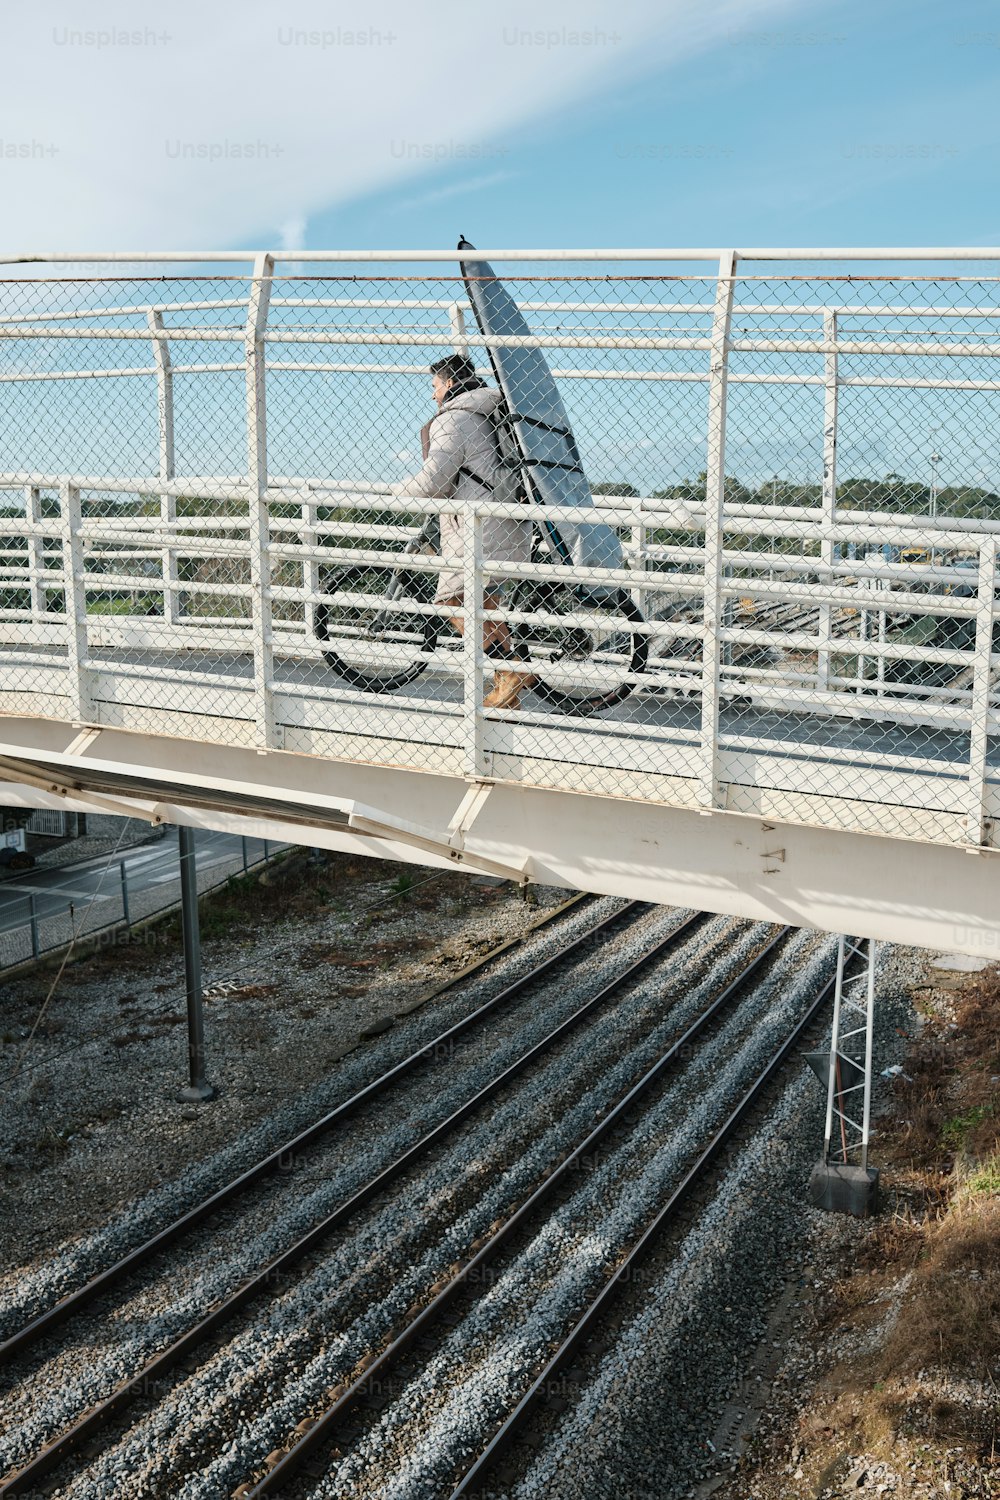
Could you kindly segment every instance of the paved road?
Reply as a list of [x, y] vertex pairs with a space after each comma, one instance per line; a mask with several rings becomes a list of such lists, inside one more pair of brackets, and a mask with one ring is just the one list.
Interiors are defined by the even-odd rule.
[[[104, 920], [111, 921], [120, 915], [122, 891], [120, 865], [125, 864], [130, 898], [150, 889], [170, 886], [178, 881], [178, 836], [176, 828], [169, 828], [164, 838], [156, 843], [125, 850], [109, 864], [106, 854], [78, 864], [52, 869], [37, 869], [0, 881], [0, 934], [22, 927], [29, 917], [30, 899], [33, 895], [39, 920], [73, 909], [78, 912], [93, 902], [95, 910], [103, 903], [112, 903], [113, 909]], [[218, 832], [197, 831], [196, 840], [196, 860], [200, 886], [212, 885], [212, 872], [241, 858], [241, 840], [236, 836]], [[263, 841], [251, 837], [247, 842], [247, 858], [251, 863], [263, 857]], [[164, 891], [163, 904], [168, 904], [169, 897]]]

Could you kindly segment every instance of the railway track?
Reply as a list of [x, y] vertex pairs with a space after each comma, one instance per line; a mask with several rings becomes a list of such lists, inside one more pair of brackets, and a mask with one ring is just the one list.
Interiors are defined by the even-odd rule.
[[[769, 633], [772, 639], [765, 644], [747, 645], [748, 653], [771, 651], [779, 659], [786, 651], [782, 641], [782, 633], [792, 631], [815, 633], [819, 627], [819, 608], [777, 603], [757, 606], [748, 612], [735, 608], [733, 624]], [[701, 644], [699, 640], [685, 639], [671, 641], [668, 666], [655, 656], [651, 658], [649, 670], [652, 674], [662, 665], [675, 676], [690, 667], [693, 673], [690, 682], [674, 682], [669, 690], [681, 696], [697, 696], [701, 691], [700, 668]], [[726, 697], [752, 695], [753, 687], [740, 677], [741, 660], [736, 660], [723, 680], [723, 690]], [[834, 610], [831, 615], [830, 633], [834, 640], [851, 636], [856, 632], [856, 618], [848, 610]], [[701, 619], [701, 610], [683, 606], [659, 617], [663, 626], [697, 624]]]
[[[150, 1262], [156, 1255], [220, 1211], [257, 1182], [281, 1170], [287, 1161], [317, 1142], [397, 1082], [452, 1045], [478, 1023], [586, 947], [642, 906], [639, 902], [629, 902], [511, 984], [505, 985], [495, 996], [306, 1128], [211, 1194], [96, 1275], [0, 1340], [0, 1366], [36, 1343], [68, 1317], [81, 1311], [130, 1272]], [[489, 954], [435, 993], [439, 996], [496, 961]], [[539, 923], [536, 932], [549, 923]]]
[[[254, 1272], [200, 1318], [79, 1414], [0, 1484], [0, 1495], [25, 1494], [130, 1406], [161, 1386], [166, 1375], [209, 1343], [228, 1322], [255, 1300], [284, 1288], [290, 1275], [313, 1255], [320, 1244], [436, 1147], [466, 1119], [571, 1034], [650, 965], [681, 946], [706, 920], [690, 915], [646, 941], [638, 956], [591, 992], [590, 997], [462, 1103], [295, 1240]], [[7, 1362], [45, 1350], [60, 1325], [97, 1306], [110, 1289], [152, 1263], [252, 1187], [329, 1134], [432, 1059], [454, 1058], [456, 1039], [518, 1003], [529, 1005], [540, 983], [557, 984], [569, 965], [580, 961], [651, 913], [642, 903], [630, 903], [605, 916], [475, 1010], [298, 1135], [9, 1336], [0, 1350]]]
[[[524, 1438], [533, 1413], [544, 1403], [548, 1392], [560, 1388], [560, 1377], [572, 1361], [584, 1358], [587, 1340], [594, 1340], [599, 1348], [601, 1323], [609, 1318], [615, 1300], [662, 1235], [683, 1220], [697, 1198], [709, 1189], [715, 1167], [739, 1139], [749, 1117], [758, 1110], [785, 1062], [814, 1025], [834, 986], [834, 976], [823, 984], [800, 1020], [777, 1048], [687, 1170], [664, 1203], [646, 1225], [602, 1287], [577, 1318], [516, 1405], [504, 1419], [470, 1464], [464, 1464], [447, 1500], [474, 1500], [478, 1489], [497, 1473], [497, 1466], [519, 1440]], [[850, 949], [849, 961], [862, 959], [858, 950]]]
[[[573, 951], [586, 968], [616, 942], [620, 953], [555, 1018], [545, 1000], [574, 974], [561, 948], [412, 1057], [453, 1058], [449, 1039], [475, 1016], [497, 1016], [513, 989], [544, 1025], [423, 1133], [189, 1325], [87, 1402], [0, 1483], [0, 1495], [37, 1495], [48, 1477], [71, 1500], [106, 1492], [131, 1497], [298, 1494], [357, 1497], [387, 1493], [374, 1455], [385, 1440], [387, 1472], [404, 1461], [405, 1445], [431, 1441], [422, 1429], [447, 1419], [437, 1408], [439, 1391], [463, 1381], [461, 1362], [444, 1378], [448, 1340], [487, 1315], [488, 1294], [501, 1283], [515, 1288], [503, 1322], [513, 1337], [531, 1302], [518, 1271], [562, 1216], [572, 1226], [575, 1194], [644, 1141], [658, 1110], [674, 1109], [672, 1132], [686, 1143], [672, 1166], [665, 1205], [659, 1175], [649, 1198], [646, 1166], [632, 1164], [621, 1179], [645, 1185], [622, 1199], [643, 1209], [625, 1237], [562, 1298], [561, 1314], [514, 1373], [504, 1408], [456, 1461], [446, 1442], [421, 1494], [471, 1496], [492, 1470], [629, 1275], [628, 1269], [684, 1206], [823, 1003], [826, 987], [786, 1003], [783, 996], [810, 936], [763, 926], [660, 911], [633, 902], [577, 933]], [[766, 1066], [731, 1100], [712, 1084], [713, 1070], [757, 1037], [762, 1010], [771, 1047]], [[36, 1334], [7, 1340], [21, 1366], [50, 1353], [56, 1327], [90, 1304], [84, 1296]], [[726, 1119], [696, 1138], [686, 1123], [714, 1095]], [[418, 1385], [432, 1371], [416, 1410], [407, 1410], [405, 1392]], [[400, 1406], [401, 1433], [386, 1436], [382, 1423]], [[400, 1064], [367, 1088], [396, 1079]], [[472, 1369], [489, 1357], [471, 1350]], [[35, 1391], [46, 1374], [31, 1368]], [[545, 1272], [554, 1290], [562, 1271]], [[116, 1316], [134, 1321], [131, 1303]], [[379, 1238], [394, 1213], [392, 1236]]]
[[[692, 1048], [761, 974], [790, 934], [787, 928], [773, 932], [735, 976], [718, 989], [710, 1001], [643, 1074], [600, 1118], [582, 1140], [557, 1163], [541, 1182], [480, 1245], [475, 1242], [449, 1276], [397, 1331], [382, 1351], [365, 1357], [354, 1381], [343, 1382], [334, 1400], [319, 1414], [307, 1413], [299, 1423], [297, 1440], [283, 1453], [271, 1453], [269, 1471], [236, 1493], [244, 1500], [285, 1493], [299, 1470], [317, 1450], [332, 1443], [364, 1402], [384, 1390], [386, 1379], [420, 1337], [442, 1320], [464, 1292], [476, 1301], [494, 1284], [483, 1272], [514, 1238], [526, 1239], [538, 1233], [553, 1197], [572, 1183], [582, 1161], [590, 1159], [617, 1129], [627, 1131], [636, 1123], [635, 1109], [662, 1083], [672, 1069], [689, 1061]], [[479, 1474], [510, 1439], [535, 1399], [578, 1345], [609, 1294], [640, 1252], [636, 1245], [577, 1322], [516, 1407], [453, 1491], [454, 1495], [467, 1494]], [[801, 1026], [784, 1043], [780, 1055], [753, 1090], [756, 1096], [799, 1036]], [[719, 1133], [714, 1155], [735, 1128], [745, 1109], [734, 1112], [727, 1130]], [[707, 1149], [684, 1180], [693, 1183], [711, 1157]], [[665, 1217], [660, 1213], [641, 1239], [645, 1244]], [[670, 1205], [683, 1200], [680, 1188], [671, 1196]], [[820, 999], [809, 1010], [810, 1021]]]

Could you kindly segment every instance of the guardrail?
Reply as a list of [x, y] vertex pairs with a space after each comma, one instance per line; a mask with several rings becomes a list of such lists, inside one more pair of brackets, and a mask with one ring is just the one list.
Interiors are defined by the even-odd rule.
[[[104, 944], [121, 940], [134, 941], [134, 924], [146, 924], [180, 907], [179, 868], [176, 893], [167, 903], [162, 902], [163, 887], [129, 887], [127, 858], [110, 860], [107, 875], [108, 891], [103, 891], [100, 905], [86, 899], [67, 900], [59, 910], [39, 911], [37, 896], [33, 894], [1, 903], [8, 908], [15, 901], [25, 909], [25, 920], [0, 928], [0, 972], [58, 951], [75, 939]], [[213, 868], [212, 878], [199, 879], [199, 895], [205, 895], [224, 887], [234, 877], [268, 865], [285, 847], [270, 847], [267, 840], [241, 838], [241, 848], [221, 875]], [[115, 915], [107, 917], [107, 899], [115, 902]], [[23, 878], [37, 878], [38, 870]], [[58, 887], [53, 888], [52, 896], [59, 897]]]
[[[978, 846], [993, 843], [1000, 478], [994, 472], [1000, 283], [968, 263], [997, 251], [723, 252], [713, 276], [671, 270], [718, 252], [510, 252], [504, 276], [532, 332], [489, 339], [472, 325], [457, 277], [343, 272], [339, 262], [444, 260], [414, 253], [289, 257], [309, 275], [280, 276], [270, 255], [257, 254], [251, 277], [0, 282], [0, 646], [0, 711], [538, 785], [553, 785]], [[549, 350], [595, 494], [591, 518], [612, 525], [624, 545], [622, 568], [581, 568], [538, 544], [530, 561], [497, 561], [496, 526], [521, 521], [543, 538], [571, 513], [463, 498], [462, 605], [435, 603], [437, 577], [457, 567], [406, 545], [446, 503], [397, 492], [419, 464], [414, 435], [428, 413], [427, 362], [450, 349], [472, 355], [489, 378], [489, 349], [500, 344]], [[964, 273], [874, 276], [746, 274], [747, 259], [844, 259], [962, 260]], [[493, 662], [482, 649], [483, 625], [515, 642], [513, 670], [536, 681], [504, 709], [482, 708]], [[567, 274], [569, 259], [613, 261], [612, 275]], [[387, 610], [385, 591], [401, 569], [404, 587]], [[525, 260], [555, 262], [525, 276]]]

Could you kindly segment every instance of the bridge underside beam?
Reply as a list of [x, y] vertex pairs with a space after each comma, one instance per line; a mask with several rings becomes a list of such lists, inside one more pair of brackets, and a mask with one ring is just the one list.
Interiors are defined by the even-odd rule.
[[659, 804], [439, 776], [386, 767], [329, 761], [281, 752], [260, 752], [111, 730], [76, 730], [49, 720], [1, 718], [0, 728], [0, 801], [7, 804], [110, 812], [297, 843], [592, 891], [980, 956], [1000, 956], [1000, 853], [960, 850], [908, 840], [761, 821], [759, 817], [720, 811], [703, 814]]

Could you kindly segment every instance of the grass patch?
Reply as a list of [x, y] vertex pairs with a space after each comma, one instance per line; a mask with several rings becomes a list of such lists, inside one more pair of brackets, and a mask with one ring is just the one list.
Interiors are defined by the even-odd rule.
[[965, 1151], [968, 1142], [977, 1132], [978, 1127], [993, 1117], [994, 1109], [992, 1102], [974, 1105], [964, 1113], [947, 1120], [942, 1127], [942, 1139], [946, 1147], [957, 1153]]
[[885, 1342], [883, 1371], [898, 1377], [912, 1377], [922, 1370], [938, 1368], [953, 1374], [1000, 1380], [1000, 1147], [994, 1078], [1000, 1070], [1000, 971], [994, 966], [971, 981], [954, 999], [955, 1027], [948, 1025], [929, 1007], [923, 1033], [912, 1043], [904, 1068], [913, 1081], [895, 1085], [899, 1113], [880, 1134], [880, 1149], [909, 1206], [911, 1223], [906, 1230], [880, 1225], [873, 1235], [872, 1253], [888, 1267], [912, 1272], [899, 1314]]
[[957, 1195], [943, 1218], [925, 1228], [923, 1254], [913, 1273], [900, 1314], [886, 1341], [882, 1363], [886, 1375], [912, 1375], [935, 1366], [956, 1375], [995, 1378], [1000, 1372], [1000, 1201]]
[[160, 600], [152, 594], [135, 597], [128, 595], [117, 594], [87, 598], [87, 615], [118, 616], [149, 616], [162, 613], [162, 605]]
[[417, 876], [405, 870], [400, 872], [390, 887], [390, 892], [399, 899], [405, 901], [418, 883]]
[[[963, 1500], [1000, 1495], [1000, 1195], [1000, 1117], [996, 1107], [1000, 1054], [1000, 969], [991, 969], [969, 981], [948, 1006], [934, 1005], [931, 994], [921, 1001], [923, 1029], [909, 1041], [903, 1076], [894, 1083], [895, 1109], [878, 1121], [876, 1156], [893, 1208], [873, 1222], [829, 1292], [819, 1320], [821, 1332], [835, 1342], [839, 1333], [859, 1336], [867, 1352], [835, 1364], [818, 1385], [812, 1412], [799, 1423], [806, 1450], [802, 1487], [768, 1489], [768, 1500], [819, 1494], [845, 1477], [845, 1454], [867, 1453], [913, 1479], [899, 1494], [956, 1494]], [[981, 1382], [985, 1395], [975, 1399], [953, 1398], [951, 1383]]]
[[201, 913], [200, 926], [201, 935], [203, 940], [226, 936], [232, 929], [246, 923], [246, 912], [243, 906], [217, 900], [206, 901]]
[[980, 1195], [996, 1196], [1000, 1201], [1000, 1154], [995, 1154], [968, 1174], [963, 1184], [962, 1190], [964, 1194], [974, 1198]]

